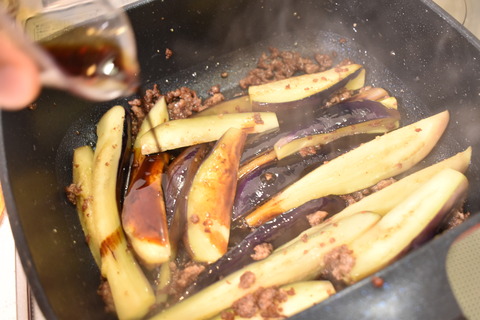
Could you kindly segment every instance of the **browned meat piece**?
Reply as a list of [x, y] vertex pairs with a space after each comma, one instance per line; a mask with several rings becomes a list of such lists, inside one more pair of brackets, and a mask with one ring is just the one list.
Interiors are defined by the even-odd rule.
[[238, 287], [242, 289], [247, 289], [251, 287], [255, 282], [256, 278], [254, 273], [250, 271], [247, 271], [241, 275], [240, 280]]
[[175, 297], [183, 293], [184, 289], [194, 282], [198, 275], [205, 270], [205, 266], [191, 261], [186, 263], [183, 269], [178, 268], [174, 261], [169, 264], [172, 274], [171, 282], [167, 290], [168, 293]]
[[263, 318], [274, 318], [282, 316], [281, 308], [279, 307], [279, 303], [286, 301], [288, 298], [288, 294], [284, 290], [273, 287], [267, 288], [260, 288], [253, 293], [247, 295], [234, 302], [232, 309], [234, 310], [235, 314], [241, 317], [250, 318], [259, 313]]
[[106, 279], [102, 279], [102, 280], [97, 291], [97, 294], [101, 296], [105, 304], [105, 311], [111, 313], [115, 313], [115, 307], [113, 298], [111, 290], [108, 282]]
[[310, 225], [313, 226], [318, 225], [324, 221], [324, 219], [328, 216], [328, 212], [324, 211], [317, 211], [313, 213], [306, 216], [307, 219]]
[[235, 319], [235, 315], [233, 311], [227, 310], [225, 310], [221, 312], [221, 316], [220, 314], [222, 320], [233, 320]]
[[257, 306], [254, 294], [248, 294], [233, 303], [232, 308], [234, 310], [235, 314], [240, 316], [241, 317], [250, 318], [254, 316], [258, 311], [258, 306]]
[[308, 58], [302, 57], [299, 53], [290, 51], [280, 51], [279, 49], [271, 47], [273, 48], [269, 48], [270, 54], [263, 53], [257, 63], [257, 68], [250, 71], [248, 75], [244, 79], [240, 80], [240, 84], [241, 88], [245, 89], [252, 85], [257, 85], [287, 78], [294, 76], [297, 72], [312, 73], [323, 71], [329, 68], [333, 63], [332, 57], [325, 55], [316, 55], [314, 60]]
[[254, 249], [255, 254], [251, 254], [251, 258], [256, 261], [264, 259], [270, 255], [273, 250], [273, 246], [269, 243], [262, 243], [260, 244], [255, 246]]
[[355, 264], [355, 259], [352, 254], [353, 252], [346, 245], [342, 245], [335, 248], [328, 253], [324, 257], [325, 269], [322, 276], [334, 282], [338, 282], [352, 269]]
[[339, 103], [348, 99], [353, 96], [354, 92], [345, 88], [343, 88], [333, 93], [329, 98], [325, 104], [326, 107], [329, 107], [335, 104]]
[[315, 61], [320, 65], [321, 72], [322, 71], [329, 69], [333, 66], [333, 60], [331, 56], [330, 55], [322, 54], [315, 54], [314, 59], [315, 57]]
[[470, 212], [464, 212], [460, 210], [463, 208], [457, 208], [453, 213], [446, 223], [445, 227], [443, 227], [447, 230], [450, 230], [464, 222], [470, 215]]
[[196, 92], [186, 87], [181, 87], [181, 88], [167, 93], [165, 97], [167, 104], [170, 119], [181, 119], [189, 117], [194, 112], [198, 112], [204, 109], [202, 105], [201, 98], [198, 97]]
[[73, 205], [76, 205], [77, 203], [76, 198], [80, 193], [82, 191], [81, 187], [77, 186], [77, 185], [73, 183], [66, 187], [65, 186], [65, 190], [67, 198]]
[[133, 136], [137, 136], [138, 130], [146, 115], [151, 109], [155, 104], [162, 96], [157, 84], [154, 84], [152, 89], [147, 89], [143, 98], [144, 99], [134, 99], [128, 102], [130, 106], [133, 114], [132, 125], [132, 132]]
[[165, 53], [165, 57], [167, 60], [171, 58], [173, 54], [173, 51], [171, 49], [167, 48], [166, 47]]
[[215, 94], [208, 98], [204, 100], [203, 106], [203, 110], [204, 109], [208, 108], [225, 100], [225, 98], [223, 94], [221, 93], [215, 93]]
[[359, 201], [366, 196], [367, 196], [372, 193], [379, 191], [397, 181], [393, 178], [388, 178], [390, 179], [385, 179], [379, 182], [375, 185], [371, 187], [349, 194], [340, 196], [349, 204], [347, 205], [350, 205]]

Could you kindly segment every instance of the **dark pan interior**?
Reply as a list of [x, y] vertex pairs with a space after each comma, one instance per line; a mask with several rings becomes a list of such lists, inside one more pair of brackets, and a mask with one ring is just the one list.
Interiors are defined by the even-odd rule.
[[[254, 65], [257, 57], [270, 46], [308, 53], [338, 51], [339, 59], [346, 57], [366, 65], [369, 83], [386, 88], [399, 99], [405, 124], [446, 109], [451, 111], [451, 120], [446, 134], [438, 146], [422, 165], [430, 163], [473, 146], [473, 160], [468, 176], [471, 184], [467, 208], [473, 212], [479, 211], [479, 149], [480, 113], [477, 109], [480, 104], [480, 43], [440, 9], [428, 1], [377, 1], [347, 0], [325, 1], [273, 0], [255, 1], [239, 0], [207, 1], [166, 0], [145, 2], [128, 9], [137, 37], [144, 89], [157, 82], [163, 92], [185, 85], [195, 89], [203, 95], [212, 84], [220, 84], [226, 93], [232, 95], [239, 92], [238, 81]], [[105, 110], [117, 103], [127, 106], [126, 99], [104, 103], [89, 103], [54, 90], [44, 90], [35, 110], [1, 114], [1, 176], [15, 240], [25, 269], [34, 293], [46, 317], [50, 319], [108, 319], [96, 291], [100, 275], [86, 246], [75, 210], [66, 200], [63, 188], [70, 183], [72, 149], [78, 146], [95, 141], [94, 125]], [[459, 233], [479, 220], [479, 215], [473, 215], [470, 221], [432, 241], [380, 273], [387, 281], [382, 289], [374, 288], [367, 279], [341, 292], [327, 301], [298, 315], [295, 319], [452, 319], [461, 316], [446, 279], [444, 263], [447, 247]], [[166, 61], [165, 48], [173, 49], [174, 56]], [[229, 72], [228, 78], [222, 80], [220, 72]]]

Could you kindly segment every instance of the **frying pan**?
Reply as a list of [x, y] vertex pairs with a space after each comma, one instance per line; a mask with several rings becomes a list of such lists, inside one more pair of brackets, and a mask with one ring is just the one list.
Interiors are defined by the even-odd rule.
[[[473, 213], [471, 218], [458, 227], [436, 238], [379, 273], [385, 281], [383, 288], [375, 288], [367, 279], [348, 288], [324, 302], [294, 317], [298, 319], [451, 319], [463, 317], [447, 281], [445, 270], [445, 256], [450, 244], [462, 231], [479, 222], [479, 181], [480, 97], [480, 42], [431, 1], [407, 0], [398, 1], [346, 0], [305, 1], [293, 0], [225, 0], [219, 1], [158, 0], [138, 3], [127, 8], [135, 30], [142, 72], [143, 90], [157, 82], [163, 92], [184, 85], [194, 88], [203, 95], [212, 84], [220, 84], [227, 96], [238, 92], [237, 82], [255, 63], [255, 58], [270, 46], [310, 53], [336, 51], [340, 57], [347, 57], [365, 65], [368, 71], [367, 82], [387, 89], [400, 100], [404, 125], [446, 109], [451, 111], [451, 120], [447, 132], [433, 152], [420, 166], [423, 166], [473, 146], [472, 164], [467, 174], [470, 181], [467, 209]], [[102, 103], [91, 103], [54, 90], [44, 90], [37, 103], [37, 109], [11, 113], [1, 112], [0, 149], [1, 176], [9, 215], [18, 251], [34, 294], [47, 319], [109, 319], [96, 292], [100, 275], [85, 243], [75, 209], [66, 201], [63, 188], [71, 182], [72, 149], [95, 140], [94, 126], [104, 111], [116, 104], [128, 105], [126, 99]], [[175, 53], [168, 61], [164, 53], [167, 47]], [[230, 75], [224, 79], [219, 76], [224, 71]]]

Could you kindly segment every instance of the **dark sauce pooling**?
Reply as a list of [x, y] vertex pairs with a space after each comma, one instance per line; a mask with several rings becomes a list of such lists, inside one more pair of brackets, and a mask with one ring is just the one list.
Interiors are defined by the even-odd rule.
[[[89, 78], [120, 77], [128, 77], [129, 73], [125, 62], [125, 58], [119, 44], [113, 39], [94, 34], [89, 28], [79, 27], [61, 33], [60, 35], [38, 42], [53, 58], [61, 69], [68, 75]], [[123, 80], [128, 82], [128, 79]]]

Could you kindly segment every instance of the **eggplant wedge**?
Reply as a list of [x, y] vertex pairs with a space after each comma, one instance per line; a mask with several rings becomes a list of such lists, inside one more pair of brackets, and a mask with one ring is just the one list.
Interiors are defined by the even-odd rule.
[[186, 148], [172, 163], [167, 172], [167, 183], [165, 188], [165, 192], [167, 216], [167, 220], [169, 227], [169, 234], [172, 253], [172, 257], [176, 255], [178, 245], [184, 233], [186, 221], [186, 203], [191, 185], [197, 171], [207, 154], [210, 148], [207, 143]]
[[154, 293], [150, 284], [134, 257], [127, 244], [126, 238], [121, 227], [120, 216], [117, 199], [117, 176], [122, 149], [123, 127], [126, 114], [125, 109], [120, 106], [115, 106], [106, 112], [97, 125], [97, 141], [94, 156], [94, 165], [92, 175], [92, 212], [95, 229], [99, 242], [101, 261], [101, 273], [107, 280], [110, 286], [117, 314], [120, 319], [133, 319], [142, 317], [148, 312], [155, 301]]
[[160, 125], [154, 128], [140, 137], [140, 142], [143, 154], [148, 154], [170, 150], [193, 145], [218, 140], [230, 127], [241, 129], [248, 133], [255, 133], [267, 131], [278, 127], [279, 125], [275, 113], [266, 112], [248, 113], [225, 114], [174, 120]]
[[155, 267], [169, 260], [171, 254], [164, 198], [162, 187], [162, 178], [169, 159], [168, 154], [163, 153], [152, 156], [149, 156], [144, 159], [138, 171], [124, 200], [122, 211], [122, 225], [132, 247], [142, 263], [149, 268]]
[[256, 86], [250, 86], [248, 92], [253, 106], [253, 110], [258, 111], [282, 111], [314, 105], [316, 106], [320, 105], [333, 93], [339, 89], [344, 88], [351, 90], [356, 90], [363, 87], [365, 78], [365, 71], [361, 65], [355, 64], [351, 64], [346, 66], [336, 67], [323, 72], [312, 74], [306, 74]]
[[223, 101], [196, 114], [192, 115], [192, 117], [199, 117], [203, 116], [227, 114], [235, 113], [239, 113], [252, 112], [252, 106], [250, 100], [248, 96], [242, 96], [225, 101]]
[[278, 159], [280, 159], [297, 152], [304, 148], [324, 145], [342, 137], [350, 135], [366, 133], [374, 134], [383, 133], [396, 129], [399, 125], [400, 115], [397, 110], [387, 108], [379, 102], [367, 100], [339, 103], [329, 108], [323, 109], [311, 124], [299, 130], [293, 131], [280, 139], [274, 144], [274, 149]]
[[471, 160], [472, 148], [470, 147], [465, 150], [451, 157], [413, 173], [401, 179], [379, 191], [372, 194], [349, 206], [336, 215], [329, 219], [329, 223], [333, 223], [339, 219], [359, 211], [372, 211], [383, 216], [395, 207], [399, 205], [402, 201], [414, 193], [425, 183], [442, 170], [446, 169], [450, 169], [465, 173], [469, 166]]
[[95, 227], [93, 219], [92, 208], [91, 203], [93, 198], [92, 189], [92, 176], [94, 152], [90, 146], [82, 146], [74, 150], [72, 172], [73, 170], [73, 183], [79, 191], [76, 194], [76, 207], [80, 222], [85, 235], [85, 238], [96, 263], [100, 268], [101, 262], [98, 234], [94, 231]]
[[[306, 239], [301, 235], [296, 238], [294, 244], [282, 250], [276, 250], [267, 258], [248, 265], [229, 275], [190, 297], [183, 300], [171, 307], [162, 311], [150, 319], [155, 320], [186, 319], [207, 319], [218, 314], [223, 310], [231, 307], [235, 301], [250, 293], [254, 292], [261, 287], [281, 286], [295, 282], [315, 279], [322, 273], [325, 266], [323, 257], [332, 250], [353, 241], [375, 225], [380, 219], [379, 215], [372, 213], [358, 213], [343, 219], [334, 225], [328, 225]], [[248, 286], [241, 284], [242, 280], [247, 275], [251, 280]]]
[[230, 128], [216, 144], [210, 153], [200, 166], [193, 180], [188, 195], [186, 214], [187, 229], [185, 235], [185, 246], [194, 261], [211, 263], [217, 260], [226, 253], [229, 240], [232, 206], [235, 194], [240, 157], [246, 138], [246, 134], [242, 129]]
[[352, 269], [341, 279], [347, 283], [356, 282], [372, 274], [400, 257], [411, 249], [420, 245], [434, 236], [439, 225], [452, 210], [462, 205], [465, 198], [468, 186], [468, 182], [465, 176], [457, 171], [450, 169], [444, 169], [423, 185], [414, 193], [385, 215], [374, 227], [352, 242], [348, 246], [355, 258], [355, 263]]
[[[401, 203], [405, 199], [414, 193], [424, 184], [432, 178], [438, 173], [445, 169], [450, 169], [465, 173], [469, 166], [471, 160], [472, 148], [470, 147], [465, 150], [451, 157], [417, 171], [374, 193], [353, 204], [349, 205], [345, 209], [326, 220], [324, 223], [335, 223], [339, 220], [355, 213], [365, 211], [369, 211], [374, 212], [383, 216]], [[315, 233], [318, 228], [323, 226], [315, 226], [306, 231], [305, 234]]]
[[337, 195], [346, 194], [367, 188], [384, 179], [392, 177], [401, 173], [412, 167], [424, 158], [432, 149], [443, 133], [448, 123], [449, 117], [449, 111], [445, 111], [388, 133], [364, 144], [357, 148], [340, 156], [317, 168], [302, 178], [278, 193], [248, 215], [245, 219], [248, 226], [258, 226], [280, 214], [313, 199], [332, 194]]
[[161, 97], [148, 113], [141, 125], [136, 139], [134, 143], [133, 150], [133, 162], [131, 176], [133, 181], [137, 172], [141, 166], [143, 161], [145, 157], [141, 151], [141, 147], [139, 137], [143, 136], [147, 132], [153, 128], [165, 122], [169, 121], [169, 117], [166, 102], [164, 97]]

